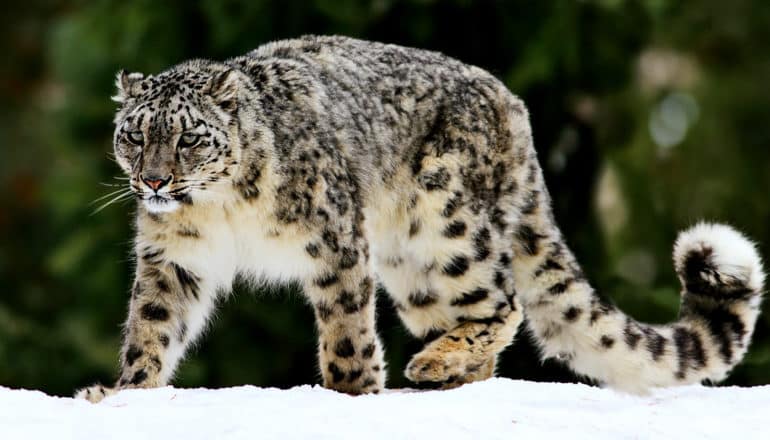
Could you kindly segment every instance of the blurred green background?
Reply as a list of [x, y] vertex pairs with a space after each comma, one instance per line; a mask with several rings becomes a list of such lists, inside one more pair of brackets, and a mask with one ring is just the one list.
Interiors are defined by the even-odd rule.
[[[225, 58], [239, 55], [267, 41], [309, 33], [340, 34], [437, 50], [492, 71], [529, 104], [538, 152], [554, 199], [557, 218], [586, 271], [598, 287], [635, 318], [661, 323], [676, 318], [679, 298], [669, 253], [677, 231], [702, 218], [729, 222], [759, 241], [766, 260], [770, 241], [770, 3], [763, 0], [699, 1], [654, 0], [512, 1], [350, 0], [68, 1], [25, 0], [0, 5], [0, 297], [0, 385], [40, 389], [53, 394], [69, 395], [75, 387], [114, 379], [131, 274], [130, 223], [133, 202], [114, 205], [93, 216], [91, 202], [110, 191], [120, 170], [110, 159], [115, 71], [121, 68], [153, 74], [189, 57]], [[227, 301], [177, 376], [176, 385], [217, 387], [241, 384], [284, 387], [317, 382], [312, 314], [297, 291], [255, 292], [237, 285], [238, 294]], [[407, 386], [401, 372], [410, 355], [421, 348], [400, 325], [387, 298], [381, 294], [379, 328], [387, 344], [391, 387]], [[540, 362], [525, 335], [502, 357], [501, 376], [556, 381], [578, 380], [554, 361]], [[732, 385], [770, 384], [770, 315], [761, 316], [750, 353], [727, 381]]]

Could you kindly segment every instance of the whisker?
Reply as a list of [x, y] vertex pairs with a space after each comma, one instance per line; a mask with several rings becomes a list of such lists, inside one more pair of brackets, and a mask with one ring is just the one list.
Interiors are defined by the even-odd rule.
[[91, 213], [91, 215], [94, 215], [106, 208], [108, 206], [119, 201], [125, 200], [130, 198], [130, 197], [134, 196], [134, 192], [128, 192], [130, 193], [125, 193], [117, 195], [117, 196], [98, 207], [98, 208]]
[[121, 188], [119, 189], [111, 192], [100, 197], [99, 197], [91, 202], [90, 201], [90, 205], [92, 205], [99, 202], [100, 201], [113, 196], [119, 193], [126, 192], [131, 192], [131, 189], [127, 188]]

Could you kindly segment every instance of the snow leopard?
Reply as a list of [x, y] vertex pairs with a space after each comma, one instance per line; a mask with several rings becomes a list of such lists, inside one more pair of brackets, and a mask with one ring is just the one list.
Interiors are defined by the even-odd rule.
[[156, 75], [120, 72], [117, 79], [114, 153], [136, 199], [135, 273], [120, 359], [120, 375], [114, 386], [95, 385], [78, 391], [76, 396], [95, 402], [122, 389], [160, 387], [169, 383], [182, 356], [203, 330], [219, 299], [227, 296], [236, 278], [271, 283], [299, 283], [314, 313], [318, 335], [317, 356], [324, 387], [353, 395], [382, 392], [386, 384], [384, 353], [375, 325], [375, 293], [379, 285], [388, 295], [406, 329], [425, 345], [409, 362], [404, 373], [409, 380], [447, 389], [494, 376], [498, 355], [512, 342], [524, 320], [544, 358], [557, 358], [577, 374], [617, 389], [640, 394], [653, 388], [720, 380], [745, 356], [757, 320], [765, 276], [755, 244], [728, 225], [700, 223], [679, 235], [672, 257], [682, 287], [679, 319], [667, 325], [649, 325], [631, 318], [592, 288], [557, 226], [534, 146], [527, 108], [500, 80], [486, 71], [435, 52], [336, 36], [310, 36], [264, 44], [250, 53], [221, 62], [202, 59], [188, 60]]

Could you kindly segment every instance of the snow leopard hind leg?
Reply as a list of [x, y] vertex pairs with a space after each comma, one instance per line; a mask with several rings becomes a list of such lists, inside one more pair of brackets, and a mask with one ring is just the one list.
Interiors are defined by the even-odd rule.
[[440, 112], [423, 144], [416, 148], [408, 164], [396, 177], [395, 192], [377, 197], [379, 207], [375, 215], [367, 216], [377, 241], [373, 246], [373, 257], [379, 278], [392, 299], [403, 323], [414, 336], [431, 340], [409, 362], [404, 375], [412, 381], [438, 383], [445, 389], [492, 377], [498, 354], [511, 343], [523, 317], [511, 266], [514, 234], [513, 224], [524, 196], [514, 173], [508, 172], [517, 166], [516, 150], [513, 143], [523, 105], [498, 83], [483, 76], [470, 82], [463, 94], [450, 94], [444, 112]]
[[[411, 242], [404, 247], [377, 248], [375, 259], [379, 277], [390, 296], [402, 321], [412, 334], [427, 341], [425, 347], [411, 359], [405, 371], [406, 377], [415, 382], [430, 382], [448, 388], [491, 377], [494, 373], [497, 355], [511, 342], [522, 317], [521, 308], [515, 294], [510, 266], [510, 240], [503, 239], [488, 221], [474, 221], [472, 213], [460, 211], [449, 216], [437, 215], [430, 217], [422, 215], [420, 221], [414, 220], [405, 234]], [[420, 200], [427, 210], [432, 198], [440, 194], [430, 194]]]

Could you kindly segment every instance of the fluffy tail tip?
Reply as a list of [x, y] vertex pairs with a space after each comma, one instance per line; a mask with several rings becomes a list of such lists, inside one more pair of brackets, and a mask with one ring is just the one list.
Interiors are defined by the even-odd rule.
[[761, 259], [754, 243], [742, 234], [729, 226], [721, 224], [700, 223], [679, 234], [674, 247], [674, 261], [677, 273], [687, 291], [691, 293], [712, 296], [715, 300], [754, 297], [759, 296], [763, 288], [765, 276]]

